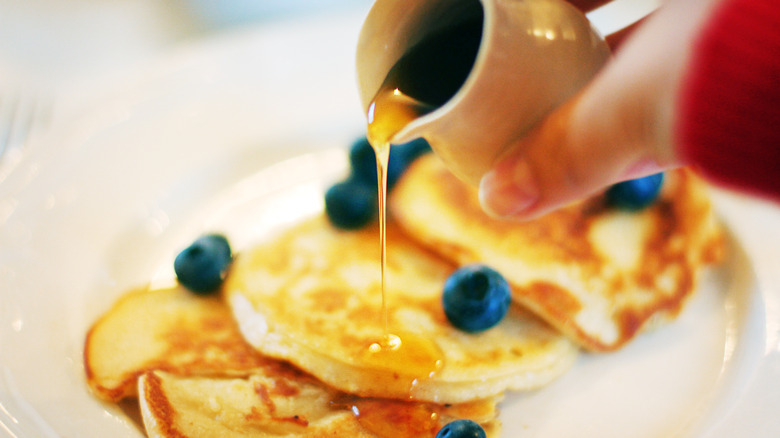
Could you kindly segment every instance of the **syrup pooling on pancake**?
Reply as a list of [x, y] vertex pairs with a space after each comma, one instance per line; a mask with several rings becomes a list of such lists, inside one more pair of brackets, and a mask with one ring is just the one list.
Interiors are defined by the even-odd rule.
[[362, 354], [361, 361], [370, 368], [382, 369], [392, 372], [402, 369], [410, 375], [420, 379], [430, 378], [444, 366], [443, 355], [438, 346], [431, 340], [409, 332], [395, 332], [399, 334], [386, 334], [380, 342], [375, 341], [366, 347]]
[[448, 405], [442, 405], [427, 403], [411, 403], [406, 401], [371, 398], [362, 398], [344, 394], [330, 402], [354, 413], [361, 426], [367, 431], [381, 437], [411, 437], [434, 436], [441, 429], [442, 424], [458, 418], [469, 418], [481, 423], [488, 436], [498, 435], [498, 421], [488, 421], [497, 415], [495, 401], [487, 400], [479, 400], [467, 403]]
[[[500, 394], [505, 390], [535, 388], [548, 382], [570, 367], [576, 355], [576, 348], [557, 332], [516, 306], [499, 325], [479, 335], [472, 335], [454, 328], [445, 317], [441, 302], [442, 286], [455, 267], [411, 241], [390, 222], [388, 229], [388, 319], [393, 331], [421, 341], [424, 347], [398, 361], [366, 360], [365, 349], [385, 332], [383, 325], [376, 317], [380, 308], [376, 228], [342, 232], [334, 228], [321, 216], [299, 223], [237, 256], [225, 285], [227, 299], [246, 339], [263, 354], [288, 360], [342, 391], [365, 396], [405, 398], [441, 402], [457, 402]], [[436, 364], [438, 369], [431, 375], [430, 364]]]
[[642, 211], [628, 212], [611, 208], [599, 197], [574, 204], [533, 221], [513, 222], [492, 219], [481, 210], [476, 190], [458, 180], [433, 156], [418, 159], [396, 186], [390, 208], [396, 220], [408, 233], [433, 251], [458, 264], [483, 263], [501, 272], [513, 287], [513, 299], [536, 313], [586, 348], [598, 351], [613, 350], [625, 344], [641, 330], [662, 319], [675, 316], [696, 288], [696, 281], [703, 266], [718, 260], [723, 246], [723, 240], [702, 185], [690, 172], [683, 170], [669, 172], [660, 199]]

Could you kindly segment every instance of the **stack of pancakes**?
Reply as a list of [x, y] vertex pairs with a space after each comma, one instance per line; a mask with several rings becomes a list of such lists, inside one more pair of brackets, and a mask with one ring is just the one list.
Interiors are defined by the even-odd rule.
[[[600, 196], [527, 223], [505, 223], [488, 218], [480, 209], [475, 191], [452, 176], [432, 154], [416, 161], [392, 191], [387, 253], [386, 319], [383, 312], [377, 227], [354, 231], [337, 230], [323, 217], [309, 218], [237, 255], [219, 297], [197, 297], [179, 288], [133, 291], [121, 299], [89, 332], [85, 348], [87, 380], [96, 395], [111, 401], [137, 396], [148, 435], [157, 437], [326, 436], [433, 437], [446, 422], [465, 417], [481, 423], [489, 436], [498, 436], [497, 404], [506, 391], [539, 388], [568, 370], [580, 350], [607, 351], [619, 348], [643, 330], [676, 315], [695, 289], [702, 266], [718, 260], [724, 244], [701, 183], [685, 169], [669, 173], [659, 201], [639, 212], [623, 212], [608, 207]], [[440, 300], [444, 281], [458, 266], [479, 262], [500, 271], [512, 285], [513, 305], [503, 321], [485, 332], [472, 334], [457, 330], [445, 317]], [[401, 355], [372, 357], [369, 346], [389, 331], [399, 335], [407, 348]]]

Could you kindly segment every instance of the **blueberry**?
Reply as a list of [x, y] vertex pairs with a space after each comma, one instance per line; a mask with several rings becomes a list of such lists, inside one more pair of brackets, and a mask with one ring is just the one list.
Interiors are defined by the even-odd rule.
[[361, 137], [353, 143], [349, 151], [349, 159], [352, 175], [357, 180], [376, 187], [377, 181], [376, 157], [373, 148], [368, 141], [366, 137]]
[[460, 419], [449, 423], [440, 429], [435, 438], [486, 438], [486, 434], [483, 428], [477, 423], [471, 420], [465, 419]]
[[177, 255], [174, 261], [174, 267], [179, 283], [191, 291], [198, 294], [206, 294], [216, 291], [221, 286], [228, 268], [232, 260], [231, 248], [226, 238], [218, 234], [208, 234], [200, 237]]
[[[331, 186], [325, 195], [325, 202], [326, 212], [332, 224], [337, 227], [344, 229], [354, 229], [361, 228], [374, 218], [377, 210], [378, 185], [376, 156], [372, 147], [365, 136], [356, 140], [349, 149], [349, 158], [351, 173], [347, 179]], [[388, 165], [387, 188], [389, 192], [411, 162], [422, 154], [431, 150], [427, 142], [423, 138], [405, 144], [391, 146]]]
[[[349, 160], [353, 178], [372, 186], [376, 191], [377, 183], [377, 165], [375, 152], [366, 137], [361, 137], [352, 144], [349, 153]], [[418, 139], [407, 143], [391, 146], [388, 164], [387, 178], [388, 190], [392, 189], [395, 184], [412, 161], [421, 155], [431, 150], [429, 144], [423, 139]]]
[[376, 186], [370, 186], [355, 178], [350, 178], [345, 181], [339, 182], [330, 187], [325, 194], [325, 209], [328, 217], [334, 226], [344, 229], [354, 229], [361, 228], [374, 218], [377, 211], [377, 195]]
[[613, 185], [606, 192], [606, 199], [609, 205], [628, 210], [639, 210], [653, 203], [659, 194], [663, 181], [663, 173], [659, 173], [636, 179], [624, 181]]
[[459, 329], [469, 332], [478, 332], [486, 330], [498, 324], [507, 313], [511, 301], [510, 286], [501, 274], [487, 266], [475, 264], [463, 267], [456, 271], [445, 281], [442, 300], [445, 314], [451, 323]]

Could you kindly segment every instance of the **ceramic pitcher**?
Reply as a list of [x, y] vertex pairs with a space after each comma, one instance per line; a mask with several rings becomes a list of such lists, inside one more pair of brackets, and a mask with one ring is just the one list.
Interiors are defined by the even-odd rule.
[[553, 109], [575, 93], [592, 78], [609, 57], [609, 48], [581, 12], [564, 0], [377, 0], [367, 16], [359, 37], [356, 61], [359, 93], [364, 109], [368, 107], [392, 67], [408, 50], [431, 34], [467, 18], [466, 14], [481, 14], [483, 22], [479, 47], [471, 69], [462, 85], [450, 99], [430, 112], [414, 120], [394, 136], [392, 143], [402, 143], [423, 136], [449, 168], [462, 179], [476, 185], [511, 140], [519, 138]]

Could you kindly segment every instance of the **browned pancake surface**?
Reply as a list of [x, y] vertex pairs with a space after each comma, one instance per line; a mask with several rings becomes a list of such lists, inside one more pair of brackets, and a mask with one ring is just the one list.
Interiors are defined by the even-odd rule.
[[461, 418], [469, 418], [480, 423], [490, 437], [497, 437], [499, 433], [495, 398], [448, 406], [435, 404], [382, 399], [369, 399], [350, 396], [331, 389], [304, 374], [277, 369], [266, 369], [245, 378], [230, 378], [182, 377], [163, 372], [146, 372], [139, 381], [139, 391], [143, 418], [150, 437], [336, 437], [433, 438], [446, 423]]
[[656, 318], [675, 316], [695, 289], [697, 277], [702, 266], [720, 259], [723, 242], [702, 185], [690, 172], [683, 170], [668, 173], [660, 199], [650, 207], [638, 212], [619, 211], [605, 205], [602, 196], [574, 204], [530, 222], [511, 222], [490, 218], [481, 210], [476, 190], [458, 180], [432, 155], [417, 161], [395, 188], [390, 203], [392, 214], [408, 234], [455, 263], [462, 264], [481, 262], [493, 267], [505, 275], [513, 286], [513, 297], [519, 303], [532, 310], [588, 349], [599, 351], [613, 350], [622, 346]]

